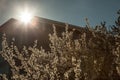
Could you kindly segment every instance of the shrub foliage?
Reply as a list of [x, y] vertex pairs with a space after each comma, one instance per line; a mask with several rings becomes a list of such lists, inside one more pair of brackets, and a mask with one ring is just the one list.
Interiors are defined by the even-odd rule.
[[[120, 23], [119, 18], [116, 22], [117, 25], [113, 28], [112, 32], [113, 32], [117, 33], [114, 35], [108, 32], [105, 26], [105, 23], [101, 23], [101, 25], [96, 27], [95, 29], [89, 27], [85, 29], [87, 29], [87, 33], [85, 32], [79, 35], [77, 39], [72, 38], [74, 37], [73, 33], [75, 33], [75, 29], [74, 29], [70, 31], [68, 29], [68, 25], [66, 25], [65, 30], [65, 32], [61, 33], [61, 36], [58, 36], [56, 30], [55, 26], [53, 24], [53, 34], [49, 34], [49, 38], [50, 42], [49, 47], [50, 45], [50, 51], [47, 51], [41, 47], [41, 49], [37, 48], [37, 44], [37, 40], [34, 41], [33, 46], [29, 47], [23, 46], [23, 50], [20, 51], [15, 44], [15, 40], [14, 37], [10, 45], [8, 45], [7, 39], [5, 34], [3, 34], [2, 46], [2, 50], [0, 53], [5, 60], [9, 63], [10, 67], [10, 71], [11, 75], [10, 75], [9, 79], [16, 80], [119, 80], [120, 78], [120, 36], [119, 31], [115, 30], [117, 29], [119, 30]], [[5, 80], [9, 80], [6, 74], [1, 74], [1, 79]]]

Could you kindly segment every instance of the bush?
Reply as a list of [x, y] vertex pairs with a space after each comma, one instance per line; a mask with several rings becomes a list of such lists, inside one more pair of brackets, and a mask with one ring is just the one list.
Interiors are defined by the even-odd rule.
[[[34, 46], [30, 47], [23, 46], [23, 50], [19, 51], [17, 47], [14, 43], [15, 39], [12, 40], [11, 45], [8, 45], [5, 34], [3, 34], [2, 49], [0, 53], [4, 59], [8, 62], [11, 68], [11, 72], [10, 79], [15, 80], [63, 80], [93, 80], [104, 79], [111, 80], [115, 78], [118, 79], [119, 78], [120, 70], [120, 64], [119, 66], [120, 60], [120, 36], [111, 36], [107, 34], [104, 34], [100, 32], [97, 32], [94, 30], [88, 32], [91, 34], [90, 38], [86, 38], [88, 34], [84, 33], [80, 35], [81, 36], [77, 39], [73, 39], [73, 33], [75, 32], [74, 28], [72, 31], [68, 31], [68, 25], [66, 25], [65, 32], [63, 32], [61, 37], [57, 36], [57, 34], [55, 26], [53, 26], [53, 31], [54, 33], [49, 35], [50, 45], [50, 51], [46, 51], [41, 47], [39, 50], [37, 47], [37, 39], [34, 43]], [[3, 78], [3, 80], [7, 80], [5, 74], [1, 74], [1, 78]]]

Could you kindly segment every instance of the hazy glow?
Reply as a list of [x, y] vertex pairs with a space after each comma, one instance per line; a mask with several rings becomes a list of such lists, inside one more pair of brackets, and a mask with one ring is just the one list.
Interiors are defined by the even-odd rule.
[[26, 24], [30, 23], [33, 17], [33, 16], [30, 12], [26, 11], [22, 11], [24, 12], [21, 12], [20, 16], [20, 20], [24, 23]]

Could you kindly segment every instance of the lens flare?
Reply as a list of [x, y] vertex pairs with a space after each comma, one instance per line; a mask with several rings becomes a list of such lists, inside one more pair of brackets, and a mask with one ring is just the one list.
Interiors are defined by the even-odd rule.
[[31, 13], [27, 11], [25, 11], [20, 14], [20, 18], [21, 22], [25, 23], [26, 24], [30, 23], [33, 17]]

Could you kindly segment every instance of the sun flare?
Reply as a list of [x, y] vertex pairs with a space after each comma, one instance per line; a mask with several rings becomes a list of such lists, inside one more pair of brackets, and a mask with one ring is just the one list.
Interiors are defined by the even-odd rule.
[[31, 13], [27, 11], [25, 11], [20, 14], [20, 18], [21, 22], [25, 23], [26, 24], [30, 23], [33, 17]]

